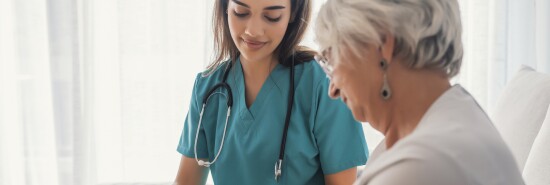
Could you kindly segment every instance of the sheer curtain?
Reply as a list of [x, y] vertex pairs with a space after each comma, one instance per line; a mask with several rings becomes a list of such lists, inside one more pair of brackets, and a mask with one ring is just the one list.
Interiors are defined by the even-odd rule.
[[[57, 160], [58, 151], [54, 148], [56, 141], [53, 103], [53, 88], [51, 84], [53, 77], [51, 71], [56, 69], [51, 67], [50, 49], [48, 20], [45, 1], [13, 1], [1, 0], [0, 5], [0, 93], [1, 97], [0, 120], [0, 184], [37, 184], [41, 182], [48, 184], [59, 184], [58, 174], [59, 170]], [[42, 173], [47, 171], [51, 173]]]
[[101, 184], [137, 182], [144, 183], [169, 183], [175, 176], [179, 162], [180, 155], [175, 151], [189, 102], [190, 94], [196, 73], [200, 71], [211, 54], [209, 23], [211, 5], [206, 1], [148, 0], [0, 0], [0, 185], [25, 184]]
[[468, 89], [484, 108], [490, 113], [506, 83], [512, 78], [522, 65], [527, 65], [543, 73], [550, 73], [550, 1], [546, 0], [459, 0], [461, 8], [464, 32], [463, 38], [465, 50], [463, 65], [460, 74], [454, 80]]

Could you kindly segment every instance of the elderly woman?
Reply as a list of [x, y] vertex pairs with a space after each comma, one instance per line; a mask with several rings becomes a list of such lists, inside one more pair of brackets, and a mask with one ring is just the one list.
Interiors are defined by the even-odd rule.
[[458, 74], [462, 62], [463, 48], [461, 41], [461, 24], [459, 6], [456, 0], [328, 0], [320, 10], [316, 24], [316, 38], [323, 54], [317, 59], [331, 80], [329, 96], [333, 98], [341, 98], [351, 110], [356, 120], [370, 123], [371, 126], [385, 135], [385, 140], [380, 143], [356, 184], [383, 185], [485, 185], [524, 184], [520, 173], [511, 153], [488, 117], [468, 92], [459, 85], [450, 86], [449, 79]]

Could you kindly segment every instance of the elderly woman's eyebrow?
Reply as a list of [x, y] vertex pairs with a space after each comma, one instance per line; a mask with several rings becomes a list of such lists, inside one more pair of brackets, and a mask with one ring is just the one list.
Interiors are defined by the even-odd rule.
[[[283, 6], [278, 5], [274, 6], [269, 6], [264, 8], [264, 10], [273, 10], [284, 9], [287, 7]], [[247, 8], [250, 8], [250, 6], [245, 3], [242, 2], [238, 0], [231, 0], [235, 3], [239, 5], [243, 6]]]

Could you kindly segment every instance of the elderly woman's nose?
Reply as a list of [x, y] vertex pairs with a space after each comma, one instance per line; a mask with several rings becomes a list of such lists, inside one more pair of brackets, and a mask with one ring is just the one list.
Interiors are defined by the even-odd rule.
[[339, 98], [340, 94], [340, 90], [334, 85], [335, 84], [331, 82], [328, 90], [330, 91], [328, 93], [330, 98], [335, 99]]

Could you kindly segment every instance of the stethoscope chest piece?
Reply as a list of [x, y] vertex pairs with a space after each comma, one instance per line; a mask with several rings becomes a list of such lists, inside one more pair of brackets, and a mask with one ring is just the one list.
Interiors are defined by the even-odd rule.
[[281, 167], [282, 165], [282, 160], [278, 160], [275, 164], [275, 170], [274, 168], [275, 174], [275, 179], [277, 182], [282, 173]]

